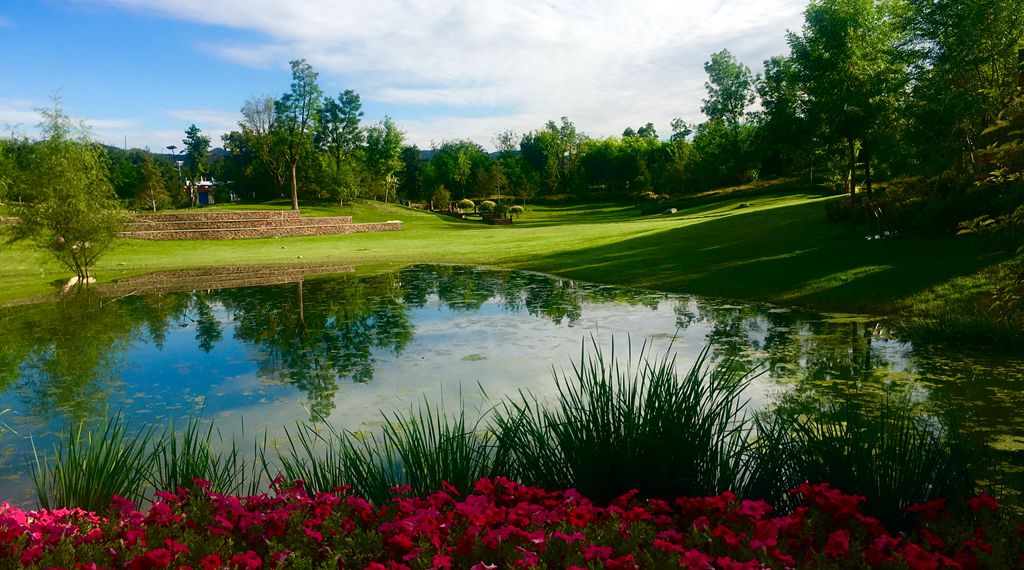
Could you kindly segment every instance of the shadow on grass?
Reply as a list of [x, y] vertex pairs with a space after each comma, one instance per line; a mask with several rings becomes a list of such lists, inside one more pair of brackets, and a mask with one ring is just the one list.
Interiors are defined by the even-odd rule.
[[741, 213], [674, 228], [612, 244], [557, 253], [530, 261], [530, 268], [581, 279], [609, 283], [624, 283], [661, 290], [736, 298], [759, 299], [850, 311], [880, 312], [890, 308], [894, 302], [955, 277], [975, 272], [1004, 259], [1008, 254], [986, 239], [973, 237], [901, 236], [883, 240], [865, 240], [865, 228], [826, 221], [823, 202], [817, 200], [803, 204]]

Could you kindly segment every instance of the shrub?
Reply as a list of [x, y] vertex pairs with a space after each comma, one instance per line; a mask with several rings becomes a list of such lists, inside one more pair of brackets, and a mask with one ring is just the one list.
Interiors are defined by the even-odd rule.
[[475, 205], [473, 201], [468, 199], [462, 199], [458, 201], [457, 206], [461, 211], [475, 211]]
[[509, 216], [520, 216], [525, 213], [525, 208], [518, 205], [514, 205], [509, 208]]
[[447, 210], [451, 199], [450, 193], [442, 184], [434, 191], [431, 197], [434, 209]]
[[479, 204], [477, 208], [479, 212], [484, 213], [489, 213], [494, 211], [497, 205], [494, 201], [488, 200], [484, 200]]

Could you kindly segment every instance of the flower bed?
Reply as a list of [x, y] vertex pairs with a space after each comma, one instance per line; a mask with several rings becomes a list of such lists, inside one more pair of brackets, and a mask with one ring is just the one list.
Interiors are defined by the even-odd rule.
[[859, 510], [862, 498], [841, 493], [825, 485], [802, 485], [791, 491], [798, 505], [791, 513], [781, 514], [762, 501], [739, 500], [729, 492], [714, 497], [640, 501], [633, 491], [600, 508], [573, 490], [551, 492], [499, 479], [480, 479], [465, 498], [449, 486], [427, 497], [410, 497], [407, 489], [396, 489], [396, 498], [379, 508], [343, 489], [310, 495], [298, 484], [254, 497], [225, 496], [210, 492], [206, 483], [197, 479], [194, 489], [158, 493], [154, 505], [143, 514], [130, 502], [116, 497], [106, 517], [76, 509], [28, 512], [0, 503], [0, 568], [185, 568], [204, 569], [237, 568], [471, 569], [522, 568], [854, 568], [1006, 568], [1024, 564], [1024, 526], [1016, 527], [998, 511], [996, 502], [985, 494], [968, 501], [961, 516], [951, 516], [943, 499], [910, 508], [920, 521], [915, 530], [894, 534]]

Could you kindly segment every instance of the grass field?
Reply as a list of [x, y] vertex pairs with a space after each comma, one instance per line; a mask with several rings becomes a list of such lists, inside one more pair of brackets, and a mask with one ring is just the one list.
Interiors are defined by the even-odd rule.
[[[682, 210], [673, 215], [642, 216], [634, 207], [613, 204], [533, 207], [512, 226], [496, 227], [408, 209], [397, 205], [366, 202], [344, 206], [312, 206], [304, 209], [304, 215], [352, 215], [357, 223], [400, 219], [406, 224], [402, 232], [213, 242], [183, 241], [158, 242], [127, 240], [100, 261], [95, 274], [102, 281], [151, 271], [209, 265], [330, 262], [356, 265], [360, 271], [373, 271], [419, 263], [469, 264], [540, 271], [588, 281], [731, 298], [771, 301], [845, 312], [886, 313], [903, 299], [1000, 262], [1010, 255], [991, 242], [975, 237], [902, 236], [883, 240], [865, 240], [866, 229], [825, 221], [826, 196], [790, 191], [780, 194], [722, 200]], [[55, 283], [66, 279], [70, 274], [23, 245], [0, 248], [0, 303], [52, 291]], [[238, 208], [249, 209], [285, 207], [272, 204]]]

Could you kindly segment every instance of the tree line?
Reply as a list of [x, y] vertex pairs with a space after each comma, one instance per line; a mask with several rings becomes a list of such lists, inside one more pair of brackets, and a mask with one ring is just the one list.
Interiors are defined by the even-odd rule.
[[[1024, 40], [1024, 0], [811, 0], [801, 29], [787, 33], [788, 52], [767, 59], [758, 75], [726, 49], [713, 53], [705, 64], [706, 93], [701, 110], [707, 119], [697, 125], [679, 117], [671, 121], [669, 133], [659, 134], [653, 124], [626, 126], [621, 136], [588, 137], [567, 116], [522, 134], [507, 129], [493, 135], [493, 154], [471, 140], [449, 139], [427, 150], [406, 143], [403, 131], [390, 118], [365, 126], [359, 93], [349, 90], [328, 96], [319, 85], [317, 72], [303, 59], [292, 61], [290, 89], [278, 97], [256, 95], [243, 103], [238, 128], [223, 136], [223, 156], [210, 157], [210, 140], [193, 124], [186, 132], [181, 152], [154, 159], [146, 153], [107, 150], [111, 183], [118, 196], [148, 210], [191, 202], [179, 190], [184, 182], [212, 174], [242, 197], [259, 200], [289, 197], [295, 209], [301, 199], [344, 202], [361, 198], [439, 202], [474, 197], [539, 197], [561, 195], [605, 199], [674, 196], [786, 174], [851, 192], [859, 186], [870, 196], [876, 181], [904, 177], [934, 177], [947, 173], [984, 177], [993, 172], [1017, 172], [1020, 152], [1006, 147], [1018, 143]], [[28, 142], [7, 140], [3, 146], [0, 187], [21, 198], [15, 167]]]

